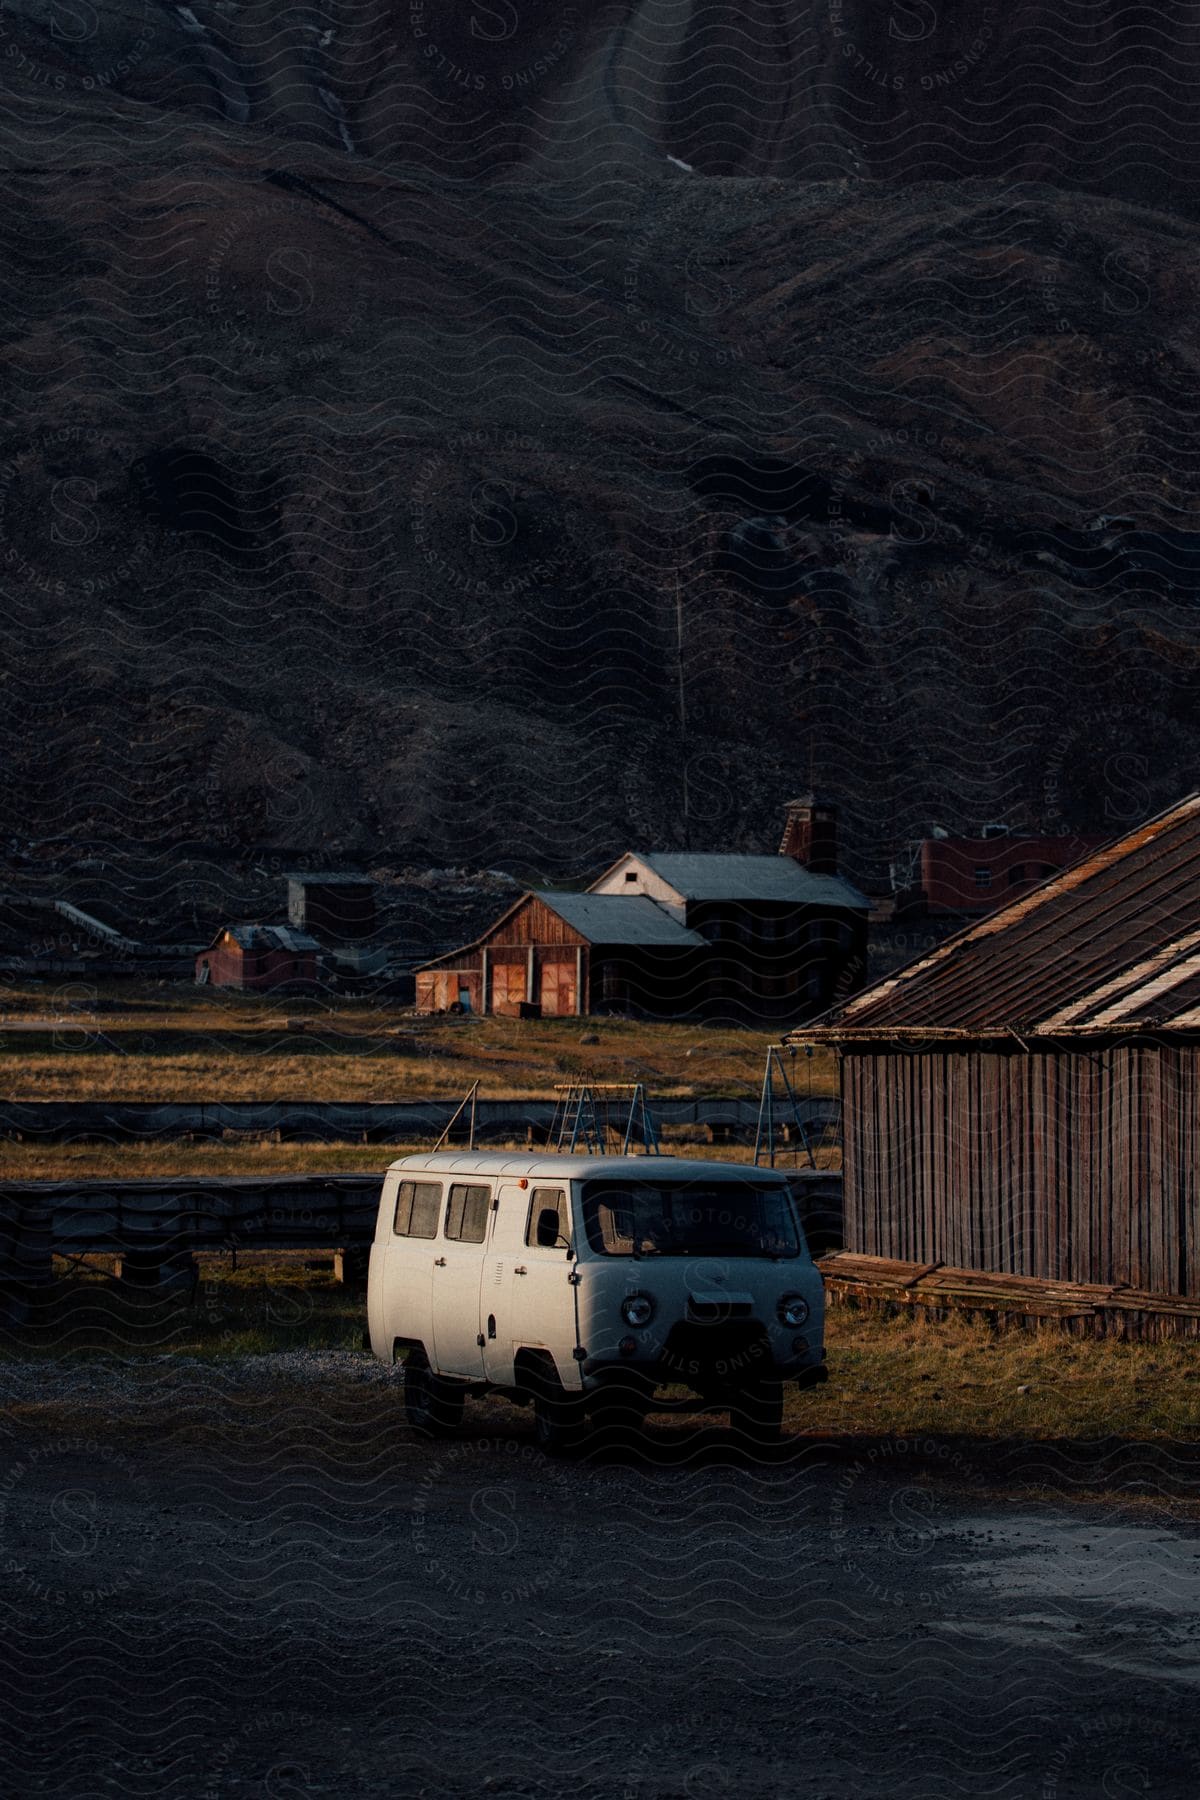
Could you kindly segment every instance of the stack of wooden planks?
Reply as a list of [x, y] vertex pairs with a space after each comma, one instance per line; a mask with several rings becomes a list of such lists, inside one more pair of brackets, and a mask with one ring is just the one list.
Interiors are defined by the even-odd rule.
[[906, 1262], [840, 1250], [819, 1259], [829, 1299], [894, 1310], [901, 1307], [930, 1316], [962, 1314], [997, 1325], [1030, 1329], [1052, 1326], [1083, 1335], [1154, 1339], [1182, 1335], [1200, 1335], [1200, 1298], [1154, 1294], [1122, 1284], [1092, 1285], [1054, 1282], [1025, 1276], [959, 1268], [939, 1263]]

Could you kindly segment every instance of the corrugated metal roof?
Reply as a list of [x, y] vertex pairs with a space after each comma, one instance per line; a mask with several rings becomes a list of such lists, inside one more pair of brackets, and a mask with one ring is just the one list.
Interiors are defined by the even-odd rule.
[[1114, 1030], [1195, 1029], [1200, 1003], [1200, 796], [1196, 794], [1047, 882], [846, 1003], [804, 1036], [926, 1036], [966, 1034], [1063, 1035]]
[[790, 858], [779, 855], [704, 853], [638, 853], [635, 859], [647, 865], [686, 900], [779, 901], [849, 910], [869, 910], [871, 902], [848, 882], [837, 876], [815, 874]]
[[304, 933], [285, 926], [246, 923], [226, 925], [218, 936], [218, 941], [226, 935], [232, 936], [235, 942], [244, 950], [257, 952], [272, 949], [283, 949], [295, 952], [317, 951], [320, 947], [317, 940]]
[[373, 887], [377, 885], [369, 874], [351, 871], [300, 871], [288, 871], [285, 876], [286, 880], [304, 885], [349, 885]]
[[573, 892], [567, 893], [535, 890], [538, 899], [592, 943], [628, 946], [639, 945], [686, 948], [705, 948], [706, 940], [697, 933], [684, 927], [655, 902], [646, 896], [601, 895]]

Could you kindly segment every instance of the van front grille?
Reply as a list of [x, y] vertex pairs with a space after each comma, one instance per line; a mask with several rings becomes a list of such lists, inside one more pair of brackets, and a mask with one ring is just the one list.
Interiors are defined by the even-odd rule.
[[716, 1324], [739, 1318], [748, 1318], [753, 1316], [752, 1304], [745, 1302], [732, 1302], [721, 1299], [702, 1301], [691, 1296], [688, 1303], [688, 1318], [694, 1322]]

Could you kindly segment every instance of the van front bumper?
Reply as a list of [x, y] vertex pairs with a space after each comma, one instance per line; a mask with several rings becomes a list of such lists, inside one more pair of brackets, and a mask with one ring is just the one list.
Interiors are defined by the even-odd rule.
[[633, 1354], [626, 1357], [606, 1347], [605, 1353], [582, 1358], [582, 1375], [590, 1388], [616, 1381], [644, 1386], [648, 1390], [667, 1385], [691, 1386], [705, 1390], [734, 1389], [757, 1379], [767, 1378], [809, 1385], [826, 1379], [823, 1347], [809, 1345], [803, 1352], [781, 1355], [761, 1321], [741, 1321], [719, 1326], [679, 1323], [673, 1326], [664, 1342], [640, 1344]]

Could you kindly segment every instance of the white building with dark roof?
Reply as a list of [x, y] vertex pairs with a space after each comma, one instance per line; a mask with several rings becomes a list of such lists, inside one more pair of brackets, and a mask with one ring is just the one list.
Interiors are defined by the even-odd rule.
[[[430, 962], [417, 972], [417, 1005], [424, 1011], [459, 1009], [512, 1014], [614, 1013], [667, 1018], [699, 1017], [737, 1022], [799, 1022], [862, 985], [869, 901], [831, 867], [833, 809], [823, 804], [822, 868], [807, 867], [792, 854], [625, 853], [583, 894], [532, 890], [510, 907], [477, 941]], [[810, 797], [791, 804], [786, 838], [807, 849], [814, 841], [804, 824], [816, 802]]]

